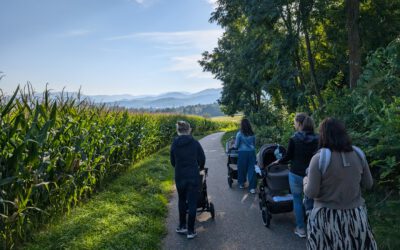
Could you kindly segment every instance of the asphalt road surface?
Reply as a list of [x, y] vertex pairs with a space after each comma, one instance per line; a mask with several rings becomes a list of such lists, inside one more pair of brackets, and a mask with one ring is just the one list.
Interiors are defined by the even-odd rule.
[[272, 216], [270, 228], [266, 228], [263, 224], [259, 208], [257, 195], [250, 194], [247, 189], [239, 189], [236, 181], [234, 181], [232, 188], [229, 188], [227, 180], [227, 157], [220, 142], [223, 133], [216, 133], [203, 138], [200, 142], [206, 154], [206, 165], [209, 169], [207, 180], [209, 200], [214, 204], [216, 213], [215, 220], [212, 220], [210, 214], [206, 212], [198, 215], [196, 220], [195, 229], [199, 235], [194, 239], [188, 240], [185, 235], [176, 234], [175, 229], [179, 223], [178, 214], [178, 199], [176, 191], [172, 196], [169, 205], [169, 214], [167, 220], [168, 235], [164, 238], [162, 245], [163, 249], [227, 249], [231, 250], [240, 249], [268, 249], [273, 250], [306, 249], [306, 240], [300, 238], [293, 233], [295, 225], [293, 213], [285, 213]]

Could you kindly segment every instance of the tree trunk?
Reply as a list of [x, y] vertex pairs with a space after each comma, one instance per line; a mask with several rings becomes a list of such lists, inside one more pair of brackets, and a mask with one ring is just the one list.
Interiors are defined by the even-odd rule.
[[310, 42], [309, 33], [307, 27], [307, 26], [304, 21], [303, 24], [303, 30], [305, 37], [306, 46], [308, 61], [309, 61], [311, 78], [313, 83], [314, 90], [319, 102], [320, 108], [323, 104], [323, 100], [322, 97], [320, 93], [319, 86], [316, 75], [314, 58], [311, 50], [311, 46]]
[[346, 24], [348, 33], [349, 62], [349, 84], [350, 88], [356, 87], [361, 71], [361, 53], [360, 48], [359, 25], [359, 14], [360, 4], [359, 0], [346, 0], [346, 4], [347, 20]]

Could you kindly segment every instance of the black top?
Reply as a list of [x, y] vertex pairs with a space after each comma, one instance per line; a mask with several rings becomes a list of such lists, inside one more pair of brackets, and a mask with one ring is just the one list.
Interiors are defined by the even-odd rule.
[[200, 143], [196, 140], [190, 135], [182, 135], [175, 138], [171, 146], [170, 155], [170, 160], [172, 165], [175, 169], [175, 180], [177, 187], [183, 182], [192, 181], [197, 184], [199, 180], [199, 170], [204, 168], [205, 164], [205, 155]]
[[311, 159], [313, 155], [317, 152], [318, 148], [318, 135], [312, 132], [299, 131], [295, 133], [289, 140], [288, 149], [287, 153], [278, 163], [286, 163], [291, 161], [291, 166], [290, 171], [295, 174], [300, 176], [304, 176], [306, 175], [305, 171], [308, 167]]

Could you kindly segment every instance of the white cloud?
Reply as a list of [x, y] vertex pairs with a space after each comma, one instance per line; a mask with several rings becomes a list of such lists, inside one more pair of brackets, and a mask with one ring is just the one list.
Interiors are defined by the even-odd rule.
[[88, 34], [92, 32], [91, 31], [86, 29], [73, 29], [75, 30], [70, 30], [65, 32], [61, 34], [58, 35], [61, 37], [76, 37], [88, 35]]
[[168, 72], [180, 72], [184, 74], [186, 78], [191, 78], [212, 79], [213, 77], [210, 73], [202, 71], [202, 68], [198, 62], [201, 58], [201, 53], [206, 50], [211, 50], [217, 46], [218, 38], [222, 36], [224, 30], [220, 29], [214, 29], [210, 30], [197, 30], [174, 32], [155, 32], [135, 33], [107, 38], [106, 40], [111, 41], [134, 40], [142, 40], [153, 44], [154, 48], [168, 53], [165, 56], [169, 57], [169, 65], [165, 70]]
[[155, 4], [158, 0], [124, 0], [126, 1], [134, 4], [139, 5], [142, 7], [149, 7]]
[[154, 32], [136, 33], [125, 35], [112, 37], [105, 39], [111, 41], [123, 40], [136, 39], [142, 39], [147, 40], [156, 44], [165, 46], [166, 49], [170, 49], [173, 47], [180, 49], [184, 48], [191, 49], [209, 50], [217, 46], [218, 38], [222, 35], [223, 31], [222, 29], [214, 29], [212, 30], [198, 30], [175, 32]]
[[201, 67], [198, 62], [201, 58], [201, 55], [197, 54], [195, 55], [182, 56], [172, 57], [171, 60], [171, 64], [169, 68], [167, 68], [167, 71], [174, 72], [182, 72], [186, 73], [186, 77], [189, 78], [195, 78], [212, 79], [213, 77], [210, 73], [206, 72], [203, 72]]
[[214, 10], [218, 5], [217, 1], [219, 0], [206, 0], [209, 4], [213, 6]]

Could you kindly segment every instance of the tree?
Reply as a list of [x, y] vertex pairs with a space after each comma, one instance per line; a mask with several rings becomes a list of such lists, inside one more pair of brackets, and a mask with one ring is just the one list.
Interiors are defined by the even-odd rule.
[[357, 82], [361, 73], [361, 52], [360, 45], [359, 26], [360, 4], [360, 0], [346, 0], [347, 25], [348, 37], [349, 61], [349, 84], [350, 88], [354, 88], [357, 84]]

